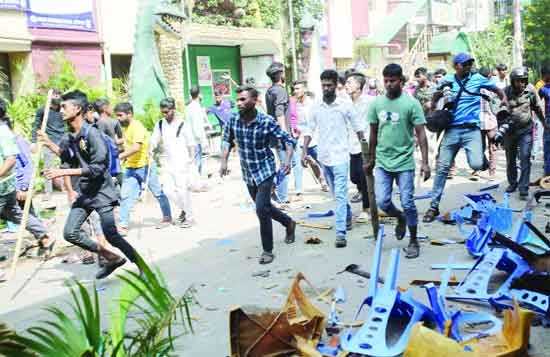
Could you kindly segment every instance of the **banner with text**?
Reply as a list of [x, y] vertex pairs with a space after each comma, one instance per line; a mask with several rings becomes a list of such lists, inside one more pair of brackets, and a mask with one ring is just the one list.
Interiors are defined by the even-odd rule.
[[0, 0], [0, 10], [2, 9], [15, 10], [23, 10], [26, 4], [26, 0]]
[[94, 0], [73, 0], [69, 1], [63, 0], [27, 0], [28, 12], [28, 26], [31, 28], [45, 28], [62, 29], [95, 32], [96, 28], [94, 20]]

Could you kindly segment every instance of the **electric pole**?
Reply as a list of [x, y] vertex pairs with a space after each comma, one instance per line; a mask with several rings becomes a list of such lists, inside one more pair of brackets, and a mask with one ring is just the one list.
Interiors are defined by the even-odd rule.
[[523, 39], [521, 19], [521, 5], [520, 0], [513, 0], [513, 16], [514, 30], [513, 53], [513, 67], [519, 67], [523, 65]]

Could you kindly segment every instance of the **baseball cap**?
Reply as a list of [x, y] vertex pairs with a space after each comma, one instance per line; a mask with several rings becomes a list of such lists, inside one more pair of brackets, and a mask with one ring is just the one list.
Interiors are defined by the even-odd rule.
[[455, 55], [453, 59], [453, 63], [456, 64], [463, 64], [470, 61], [474, 61], [474, 58], [470, 55], [467, 53], [460, 53], [456, 55]]

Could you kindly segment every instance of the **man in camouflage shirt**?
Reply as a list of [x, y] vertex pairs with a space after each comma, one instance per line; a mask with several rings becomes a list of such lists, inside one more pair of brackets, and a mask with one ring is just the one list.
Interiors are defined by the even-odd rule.
[[[515, 192], [519, 187], [520, 197], [521, 200], [526, 200], [528, 196], [528, 191], [530, 179], [531, 157], [533, 142], [532, 132], [533, 128], [533, 111], [545, 127], [549, 126], [545, 123], [542, 105], [540, 99], [531, 86], [528, 86], [528, 72], [527, 68], [519, 67], [512, 70], [510, 74], [510, 85], [505, 88], [505, 93], [508, 98], [511, 125], [510, 129], [504, 138], [504, 146], [506, 154], [508, 187], [505, 191], [509, 193]], [[521, 173], [518, 182], [518, 174], [517, 161], [518, 151], [519, 153], [520, 167]]]
[[434, 90], [432, 83], [428, 79], [428, 73], [427, 69], [423, 67], [418, 67], [415, 71], [414, 75], [418, 83], [418, 85], [414, 93], [414, 97], [419, 101], [423, 109], [425, 114], [427, 114], [431, 107], [431, 102]]

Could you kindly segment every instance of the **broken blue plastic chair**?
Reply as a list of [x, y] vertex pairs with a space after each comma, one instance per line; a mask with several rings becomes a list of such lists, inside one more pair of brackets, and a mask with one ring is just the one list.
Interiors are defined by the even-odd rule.
[[346, 299], [345, 292], [342, 286], [339, 286], [334, 293], [332, 300], [331, 307], [328, 318], [327, 323], [329, 326], [333, 326], [337, 325], [340, 321], [339, 317], [337, 313], [336, 306], [338, 304], [344, 303]]
[[[415, 300], [410, 292], [402, 293], [397, 290], [397, 281], [399, 265], [399, 250], [393, 249], [391, 253], [391, 259], [386, 275], [385, 284], [379, 290], [377, 281], [380, 273], [380, 265], [383, 241], [383, 234], [384, 228], [382, 224], [379, 230], [371, 272], [372, 276], [369, 282], [369, 290], [367, 298], [361, 304], [356, 316], [357, 320], [364, 306], [368, 304], [370, 308], [363, 326], [354, 334], [351, 329], [345, 330], [341, 336], [341, 346], [344, 351], [374, 356], [384, 357], [395, 356], [403, 353], [407, 345], [413, 325], [420, 321], [427, 320], [433, 321], [434, 317], [429, 308]], [[387, 336], [387, 329], [394, 318], [408, 323], [401, 331], [392, 331], [396, 333], [400, 332], [395, 339], [389, 340]]]
[[[504, 248], [492, 248], [489, 252], [479, 259], [460, 284], [455, 290], [455, 293], [447, 296], [448, 299], [457, 300], [474, 300], [487, 302], [491, 299], [495, 299], [505, 295], [509, 292], [512, 281], [527, 272], [531, 270], [529, 266], [521, 257], [509, 250]], [[497, 270], [506, 272], [508, 275], [502, 284], [496, 289], [490, 289], [489, 284], [491, 278]]]
[[508, 293], [499, 297], [489, 300], [489, 302], [495, 309], [499, 311], [503, 309], [510, 309], [514, 307], [514, 300], [516, 300], [521, 306], [541, 315], [550, 316], [550, 296], [528, 290], [511, 289]]
[[[433, 283], [428, 284], [425, 286], [435, 319], [437, 327], [440, 333], [445, 333], [445, 325], [446, 321], [450, 320], [450, 337], [459, 342], [468, 340], [486, 335], [496, 334], [502, 327], [501, 321], [491, 314], [480, 312], [449, 311], [446, 305], [445, 298], [454, 258], [452, 255], [445, 271], [442, 275], [440, 286], [438, 290]], [[468, 324], [477, 324], [480, 323], [491, 323], [490, 327], [476, 333], [465, 334], [461, 334], [461, 326]]]
[[464, 194], [465, 201], [469, 203], [475, 211], [482, 212], [487, 212], [491, 209], [496, 205], [496, 200], [488, 193], [479, 193], [475, 194]]
[[489, 250], [488, 244], [494, 234], [493, 228], [489, 223], [488, 215], [484, 213], [480, 218], [472, 231], [467, 239], [465, 243], [467, 250], [472, 257], [479, 258]]
[[531, 223], [533, 218], [533, 212], [530, 210], [524, 212], [523, 219], [519, 220], [512, 231], [511, 238], [516, 242], [523, 245], [537, 254], [541, 254], [546, 252], [550, 250], [550, 247], [548, 243], [548, 239], [543, 236], [544, 240], [537, 236], [536, 231], [535, 233], [536, 228], [531, 224], [531, 225], [525, 222]]

